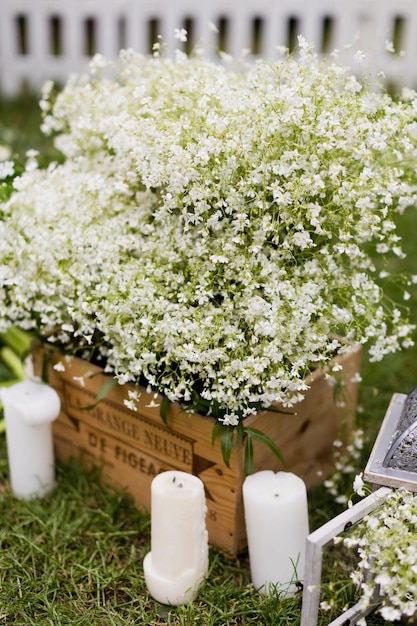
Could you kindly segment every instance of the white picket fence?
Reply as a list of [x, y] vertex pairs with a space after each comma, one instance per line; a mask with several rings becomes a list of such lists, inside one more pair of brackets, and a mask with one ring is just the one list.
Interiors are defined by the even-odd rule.
[[[175, 28], [185, 28], [189, 34], [189, 47], [202, 40], [213, 51], [219, 48], [238, 56], [243, 49], [250, 49], [255, 54], [275, 59], [277, 45], [287, 46], [292, 50], [299, 34], [315, 44], [319, 53], [326, 54], [336, 48], [342, 51], [342, 61], [351, 63], [351, 57], [344, 47], [350, 44], [366, 53], [369, 67], [385, 72], [387, 84], [412, 87], [417, 86], [417, 0], [160, 0], [0, 0], [0, 93], [7, 95], [15, 94], [25, 85], [37, 91], [47, 78], [64, 83], [70, 72], [77, 71], [85, 67], [90, 58], [96, 51], [115, 59], [119, 49], [128, 47], [144, 53], [149, 52], [158, 34], [162, 36], [170, 47], [179, 45], [173, 40]], [[395, 54], [386, 51], [386, 41], [394, 42]], [[217, 35], [209, 30], [208, 24], [214, 24], [218, 31]]]

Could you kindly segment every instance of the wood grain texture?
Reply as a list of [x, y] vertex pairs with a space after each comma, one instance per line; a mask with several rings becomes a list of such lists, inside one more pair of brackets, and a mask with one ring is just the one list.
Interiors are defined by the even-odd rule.
[[[207, 526], [211, 544], [234, 556], [247, 548], [242, 493], [243, 473], [243, 448], [238, 448], [232, 455], [230, 467], [226, 467], [222, 458], [219, 441], [212, 445], [213, 418], [186, 413], [176, 403], [170, 406], [166, 424], [161, 420], [159, 403], [161, 399], [149, 394], [141, 387], [137, 413], [123, 405], [127, 396], [127, 386], [113, 386], [103, 400], [95, 404], [97, 394], [108, 379], [99, 367], [77, 358], [65, 361], [59, 353], [52, 353], [49, 368], [49, 382], [59, 393], [63, 409], [53, 428], [56, 453], [59, 458], [80, 457], [86, 468], [94, 464], [101, 466], [103, 481], [125, 487], [139, 506], [149, 511], [152, 479], [160, 472], [175, 469], [190, 472], [200, 477], [205, 484], [207, 507]], [[332, 470], [333, 441], [342, 435], [348, 437], [353, 423], [357, 398], [357, 384], [350, 379], [359, 371], [361, 351], [359, 346], [352, 346], [350, 353], [336, 359], [344, 365], [341, 374], [343, 381], [342, 389], [343, 407], [334, 399], [334, 389], [326, 378], [325, 372], [316, 371], [307, 380], [310, 387], [304, 400], [295, 407], [292, 416], [263, 411], [245, 420], [247, 425], [262, 431], [275, 441], [283, 453], [286, 463], [285, 469], [295, 473], [304, 479], [308, 487], [321, 483]], [[266, 446], [254, 442], [255, 456], [255, 472], [265, 468], [277, 471], [284, 469], [281, 463]], [[39, 351], [34, 354], [35, 372], [41, 372], [43, 352]], [[57, 371], [52, 366], [60, 360], [65, 363], [65, 371]]]

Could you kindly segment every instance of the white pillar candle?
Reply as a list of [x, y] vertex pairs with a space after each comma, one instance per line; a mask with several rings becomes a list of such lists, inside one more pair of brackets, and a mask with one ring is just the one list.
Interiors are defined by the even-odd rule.
[[263, 594], [269, 595], [272, 584], [285, 596], [292, 596], [297, 589], [294, 581], [301, 578], [304, 571], [305, 545], [309, 530], [306, 486], [300, 478], [290, 472], [274, 472], [268, 469], [248, 476], [243, 483], [243, 494], [251, 576], [254, 587]]
[[151, 550], [146, 556], [143, 563], [145, 579], [150, 595], [158, 602], [169, 605], [179, 605], [195, 599], [199, 588], [208, 570], [208, 535], [205, 522], [206, 508], [204, 486], [201, 480], [194, 475], [179, 471], [168, 471], [160, 474], [153, 479], [151, 487]]
[[56, 390], [38, 380], [26, 380], [7, 387], [0, 388], [0, 400], [3, 406], [6, 426], [6, 437], [11, 487], [15, 496], [27, 498], [45, 495], [53, 487], [55, 478], [54, 457], [51, 422], [58, 417], [60, 410], [60, 400]]

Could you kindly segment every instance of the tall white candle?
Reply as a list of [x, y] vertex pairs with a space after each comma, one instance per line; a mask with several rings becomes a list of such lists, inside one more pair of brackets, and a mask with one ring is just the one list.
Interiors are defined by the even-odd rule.
[[143, 563], [145, 579], [150, 595], [160, 603], [171, 605], [179, 605], [195, 599], [201, 584], [208, 570], [208, 535], [205, 522], [206, 508], [204, 486], [201, 480], [194, 475], [179, 471], [168, 471], [160, 474], [153, 479], [151, 487], [151, 551], [146, 556]]
[[306, 539], [309, 533], [307, 498], [305, 483], [298, 477], [290, 472], [275, 472], [268, 470], [264, 470], [249, 476], [244, 480], [243, 493], [251, 575], [253, 586], [263, 594], [269, 595], [272, 584], [285, 596], [292, 596], [296, 590], [295, 582], [301, 579], [304, 569]]
[[51, 422], [58, 417], [60, 410], [60, 398], [54, 389], [40, 381], [32, 380], [26, 380], [7, 387], [0, 388], [0, 400], [3, 406], [6, 426], [6, 436], [11, 488], [16, 497], [28, 498], [45, 495], [53, 486], [55, 478], [54, 457]]

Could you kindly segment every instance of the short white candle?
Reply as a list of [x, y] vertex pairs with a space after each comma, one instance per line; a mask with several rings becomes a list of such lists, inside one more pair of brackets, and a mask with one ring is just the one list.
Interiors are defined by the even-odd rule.
[[0, 388], [0, 399], [2, 403], [5, 417], [7, 448], [11, 487], [15, 496], [25, 498], [43, 496], [53, 487], [55, 478], [54, 457], [51, 422], [58, 417], [60, 410], [60, 398], [54, 389], [40, 381], [32, 380], [26, 380], [7, 387]]
[[150, 595], [158, 602], [169, 605], [179, 605], [194, 600], [201, 584], [208, 571], [208, 535], [205, 522], [206, 508], [204, 485], [198, 477], [181, 471], [168, 471], [160, 474], [153, 479], [151, 487], [151, 551], [146, 556], [143, 563], [145, 579]]
[[251, 575], [253, 586], [263, 594], [269, 595], [272, 584], [285, 596], [292, 596], [297, 589], [295, 582], [304, 573], [305, 545], [309, 529], [306, 487], [303, 481], [293, 473], [264, 470], [249, 476], [244, 480], [243, 493]]

